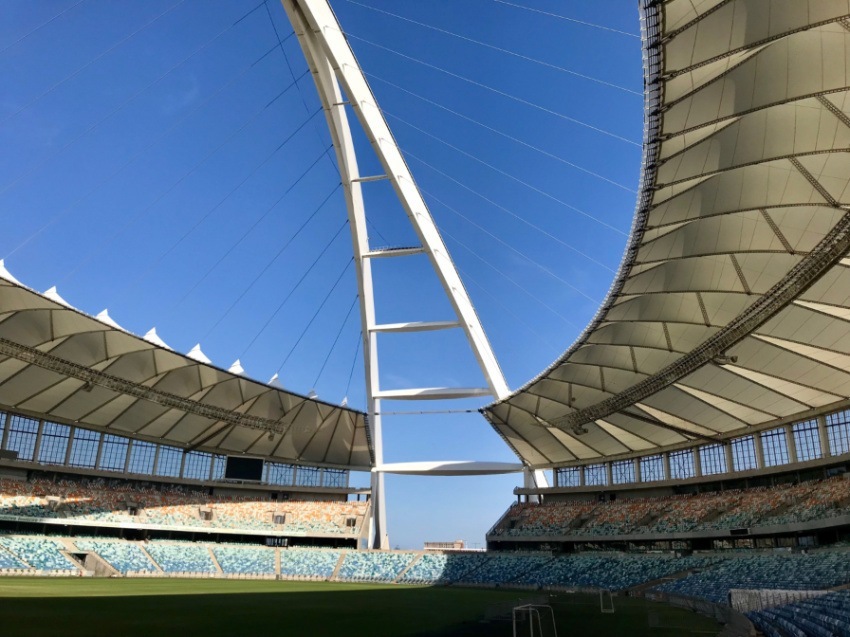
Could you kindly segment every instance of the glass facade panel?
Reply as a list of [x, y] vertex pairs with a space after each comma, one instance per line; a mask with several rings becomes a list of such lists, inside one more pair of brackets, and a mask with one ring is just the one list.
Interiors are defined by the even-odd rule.
[[296, 482], [297, 486], [321, 486], [321, 471], [319, 468], [302, 466], [298, 466], [296, 473]]
[[174, 447], [164, 445], [160, 445], [159, 450], [159, 455], [155, 471], [155, 475], [165, 477], [179, 477], [182, 458], [183, 453], [181, 449]]
[[771, 467], [781, 465], [788, 464], [790, 460], [785, 429], [782, 428], [764, 432], [761, 435], [762, 448], [765, 467]]
[[556, 469], [557, 475], [557, 484], [561, 487], [576, 487], [580, 486], [580, 467], [568, 467], [564, 468]]
[[640, 476], [642, 482], [662, 481], [666, 479], [663, 457], [660, 455], [649, 456], [640, 458]]
[[101, 433], [77, 428], [75, 429], [73, 439], [71, 445], [71, 452], [68, 465], [73, 467], [90, 468], [94, 468], [96, 463], [98, 447], [100, 441]]
[[585, 484], [588, 486], [604, 486], [608, 485], [608, 481], [607, 466], [604, 464], [594, 464], [585, 466]]
[[266, 462], [264, 469], [264, 482], [276, 485], [291, 486], [293, 483], [293, 469], [292, 465], [284, 464], [273, 462]]
[[226, 456], [220, 455], [213, 455], [212, 460], [213, 465], [212, 472], [212, 480], [222, 480], [224, 479], [226, 464]]
[[845, 454], [850, 452], [850, 411], [845, 410], [831, 414], [826, 416], [826, 428], [829, 445], [830, 454], [834, 456]]
[[66, 455], [71, 428], [69, 426], [48, 422], [43, 423], [42, 435], [39, 450], [38, 462], [45, 464], [62, 465], [65, 463]]
[[622, 461], [617, 461], [612, 463], [612, 475], [614, 484], [623, 484], [635, 482], [635, 466], [633, 460], [624, 460]]
[[11, 451], [18, 451], [18, 460], [32, 461], [37, 437], [38, 421], [21, 415], [13, 414], [10, 419], [8, 424], [9, 428], [7, 445], [7, 449]]
[[689, 449], [669, 453], [670, 462], [671, 479], [681, 480], [695, 477], [696, 474], [694, 460], [694, 451], [690, 449]]
[[183, 477], [187, 479], [200, 480], [205, 481], [209, 479], [212, 456], [208, 453], [198, 452], [190, 452], [186, 454], [183, 472]]
[[746, 436], [744, 437], [735, 439], [731, 441], [733, 464], [734, 471], [743, 471], [757, 468], [754, 440], [754, 436]]
[[123, 472], [125, 467], [129, 442], [127, 438], [122, 437], [109, 434], [104, 434], [102, 446], [101, 456], [99, 464], [99, 469], [109, 471]]
[[348, 472], [344, 470], [330, 469], [324, 469], [323, 484], [324, 487], [339, 488], [344, 488], [348, 486]]
[[703, 475], [713, 475], [727, 472], [726, 454], [723, 446], [718, 444], [716, 445], [707, 445], [699, 448], [701, 466]]
[[132, 445], [130, 455], [130, 460], [128, 470], [131, 473], [146, 475], [151, 475], [153, 472], [156, 449], [156, 445], [152, 443], [135, 440]]
[[810, 420], [803, 422], [794, 424], [792, 428], [794, 442], [796, 449], [798, 463], [820, 458], [822, 455], [817, 420]]

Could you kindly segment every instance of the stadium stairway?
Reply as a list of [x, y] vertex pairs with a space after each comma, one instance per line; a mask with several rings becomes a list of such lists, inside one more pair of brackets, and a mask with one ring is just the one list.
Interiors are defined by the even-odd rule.
[[158, 573], [163, 574], [165, 572], [163, 569], [148, 551], [145, 547], [143, 542], [135, 542], [144, 555], [148, 558], [155, 568]]
[[276, 577], [279, 578], [281, 577], [281, 550], [279, 546], [274, 549], [274, 572]]
[[[62, 549], [59, 552], [63, 555], [84, 575], [91, 575], [99, 577], [120, 577], [124, 575], [114, 567], [106, 560], [94, 551], [85, 551], [74, 548], [72, 550]], [[70, 542], [66, 540], [62, 543], [67, 546]], [[83, 556], [81, 560], [79, 556]]]
[[329, 581], [339, 581], [338, 576], [347, 555], [347, 551], [341, 551], [337, 562], [334, 568], [332, 575], [330, 576]]
[[630, 587], [623, 589], [622, 593], [632, 596], [643, 596], [646, 591], [660, 585], [687, 577], [701, 570], [690, 568], [668, 575]]
[[29, 569], [34, 569], [31, 563], [30, 563], [23, 557], [13, 552], [2, 546], [0, 546], [0, 558], [6, 558], [1, 561], [13, 561], [17, 562], [21, 564], [25, 567]]
[[417, 553], [414, 557], [404, 568], [393, 581], [393, 583], [399, 583], [400, 581], [414, 565], [420, 561], [422, 557], [423, 553]]
[[217, 574], [223, 576], [224, 572], [215, 554], [210, 545], [206, 545], [207, 550], [210, 556], [212, 562], [216, 570]]
[[445, 582], [445, 586], [476, 586], [473, 582], [466, 581], [470, 578], [478, 571], [484, 569], [487, 564], [487, 560], [483, 560], [474, 565], [470, 568], [464, 571], [452, 581]]

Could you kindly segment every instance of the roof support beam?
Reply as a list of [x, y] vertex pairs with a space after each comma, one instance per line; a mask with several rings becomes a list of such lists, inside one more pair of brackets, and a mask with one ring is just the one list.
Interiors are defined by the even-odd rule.
[[840, 220], [811, 252], [796, 265], [774, 286], [720, 330], [690, 352], [651, 376], [610, 398], [584, 409], [579, 410], [553, 420], [551, 424], [567, 431], [625, 409], [670, 386], [727, 351], [769, 320], [815, 283], [828, 269], [838, 263], [850, 249], [850, 212], [846, 212]]
[[412, 332], [440, 330], [460, 327], [459, 321], [440, 321], [426, 322], [411, 322], [387, 324], [381, 324], [371, 327], [370, 330], [374, 332]]
[[434, 388], [421, 388], [390, 390], [382, 390], [374, 394], [378, 398], [392, 400], [431, 400], [454, 399], [487, 396], [491, 396], [492, 394], [489, 388], [463, 388], [438, 387]]
[[207, 418], [246, 427], [279, 433], [283, 433], [287, 427], [282, 426], [280, 421], [244, 414], [238, 414], [228, 409], [206, 404], [159, 390], [68, 361], [25, 345], [0, 338], [0, 354], [12, 357], [27, 363], [113, 391], [164, 406]]
[[680, 434], [688, 438], [695, 438], [704, 440], [713, 444], [719, 442], [727, 445], [729, 441], [719, 441], [713, 437], [697, 433], [689, 430], [665, 423], [655, 418], [636, 413], [632, 410], [623, 410], [621, 413], [631, 418], [654, 426], [660, 428], [666, 429]]

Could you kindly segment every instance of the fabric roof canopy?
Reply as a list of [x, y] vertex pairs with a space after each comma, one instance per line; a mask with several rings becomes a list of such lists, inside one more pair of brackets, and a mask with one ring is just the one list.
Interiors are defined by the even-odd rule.
[[299, 395], [240, 376], [238, 363], [228, 371], [212, 366], [197, 347], [188, 357], [170, 350], [152, 331], [145, 339], [120, 329], [105, 312], [95, 319], [67, 305], [52, 288], [43, 296], [19, 284], [2, 269], [0, 277], [0, 404], [33, 415], [119, 435], [221, 454], [247, 454], [278, 461], [369, 470], [373, 464], [373, 453], [363, 413]]
[[560, 359], [515, 394], [483, 410], [487, 419], [525, 462], [539, 468], [628, 454], [632, 455], [728, 437], [846, 402], [850, 394], [850, 191], [850, 8], [849, 0], [643, 0], [646, 131], [641, 191], [630, 241], [617, 278], [595, 319]]

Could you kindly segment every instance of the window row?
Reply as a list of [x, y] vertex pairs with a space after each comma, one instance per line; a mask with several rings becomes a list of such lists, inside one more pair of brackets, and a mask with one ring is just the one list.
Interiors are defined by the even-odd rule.
[[805, 462], [821, 458], [826, 454], [836, 456], [850, 453], [850, 409], [826, 415], [822, 426], [814, 419], [793, 424], [789, 427], [782, 427], [732, 439], [727, 447], [719, 443], [633, 459], [555, 469], [556, 485], [561, 487], [602, 486], [668, 480], [684, 480], [700, 476], [708, 476], [780, 466], [796, 462]]
[[[125, 473], [197, 480], [223, 480], [225, 473], [226, 456], [196, 451], [185, 452], [177, 447], [130, 439], [124, 437], [36, 419], [18, 414], [0, 412], [0, 449], [16, 452], [18, 460], [42, 464]], [[261, 481], [271, 485], [347, 488], [349, 483], [349, 471], [343, 470], [298, 466], [266, 461]]]

